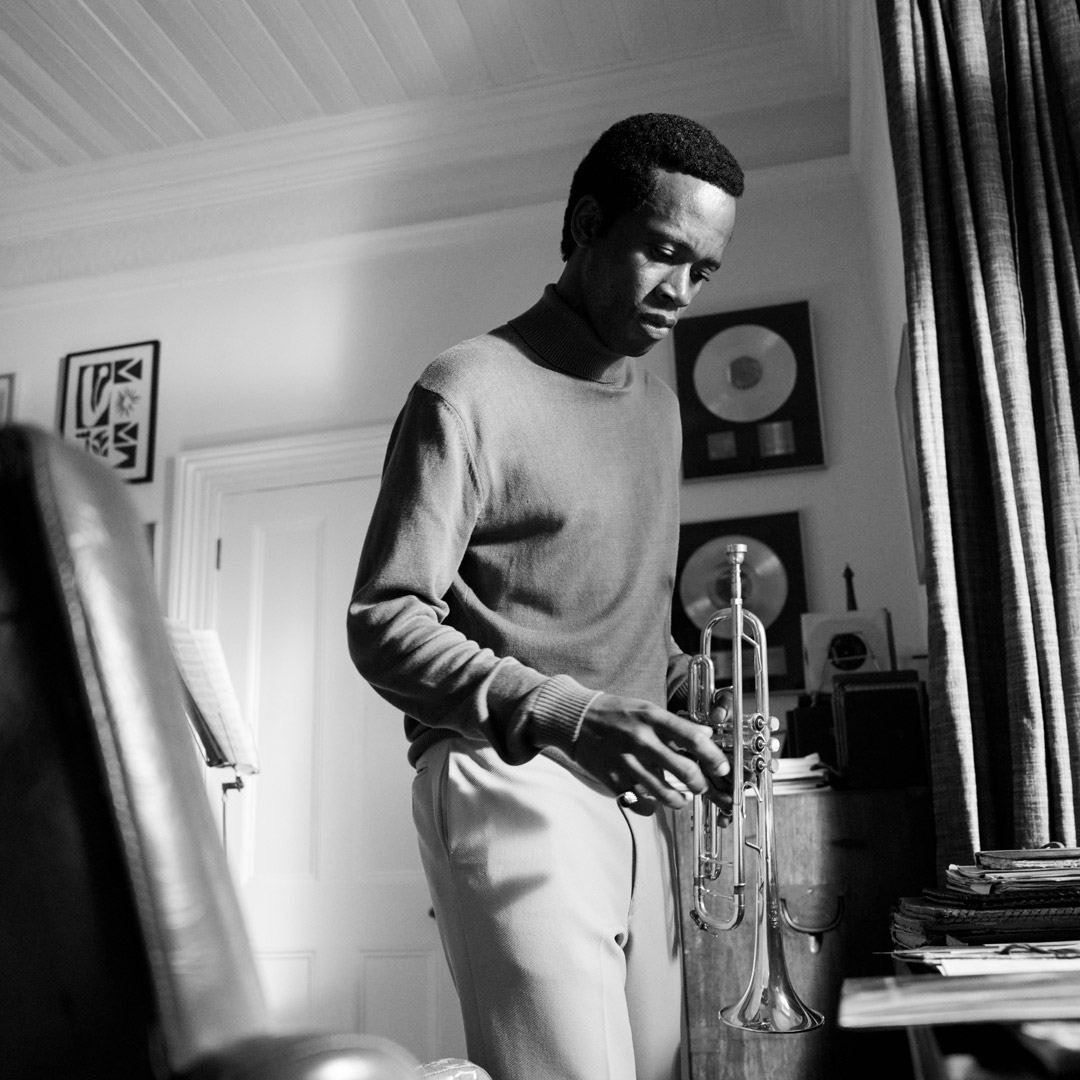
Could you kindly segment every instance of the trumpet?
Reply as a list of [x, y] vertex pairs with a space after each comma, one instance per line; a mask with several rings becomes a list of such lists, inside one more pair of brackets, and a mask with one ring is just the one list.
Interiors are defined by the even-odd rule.
[[[694, 798], [692, 819], [695, 867], [691, 918], [701, 929], [715, 934], [738, 927], [745, 914], [747, 885], [744, 854], [747, 847], [757, 852], [756, 915], [753, 961], [749, 983], [739, 1002], [721, 1009], [719, 1019], [729, 1026], [764, 1033], [793, 1033], [814, 1030], [823, 1024], [823, 1015], [802, 1002], [789, 982], [780, 921], [819, 940], [821, 934], [835, 926], [805, 927], [792, 920], [779, 896], [773, 814], [772, 773], [776, 767], [778, 721], [769, 712], [766, 630], [758, 617], [743, 607], [741, 568], [748, 548], [743, 544], [729, 544], [726, 553], [731, 569], [731, 605], [713, 615], [701, 632], [700, 653], [691, 659], [689, 674], [689, 711], [691, 719], [714, 727], [714, 739], [727, 754], [732, 768], [733, 790], [730, 816], [702, 795]], [[711, 646], [713, 628], [728, 621], [733, 650], [730, 718], [714, 726], [710, 713], [724, 691], [716, 691]], [[751, 713], [744, 712], [743, 643], [752, 646], [755, 699]], [[746, 839], [746, 807], [750, 797], [757, 803], [757, 843]], [[732, 893], [721, 893], [714, 887], [727, 865], [731, 867]], [[732, 858], [724, 860], [723, 836], [731, 828]]]

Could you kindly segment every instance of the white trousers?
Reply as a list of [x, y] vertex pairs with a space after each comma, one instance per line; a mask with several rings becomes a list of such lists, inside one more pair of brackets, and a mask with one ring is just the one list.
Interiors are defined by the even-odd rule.
[[492, 748], [456, 737], [436, 743], [420, 759], [413, 789], [414, 818], [439, 930], [461, 1003], [469, 1057], [498, 1080], [677, 1080], [682, 1021], [682, 985], [672, 841], [665, 813], [646, 818], [623, 810], [610, 792], [542, 755], [523, 765], [507, 765]]

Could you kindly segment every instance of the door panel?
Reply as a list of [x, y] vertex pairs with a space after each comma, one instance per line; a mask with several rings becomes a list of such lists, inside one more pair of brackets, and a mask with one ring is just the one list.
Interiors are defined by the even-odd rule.
[[221, 503], [221, 560], [214, 593], [214, 619], [245, 716], [255, 729], [261, 770], [226, 800], [224, 824], [229, 861], [237, 881], [270, 1004], [282, 1026], [365, 1031], [395, 1039], [422, 1060], [465, 1053], [457, 1005], [432, 919], [411, 818], [411, 779], [400, 715], [376, 695], [352, 668], [345, 640], [345, 614], [360, 545], [378, 488], [374, 477], [225, 494]]

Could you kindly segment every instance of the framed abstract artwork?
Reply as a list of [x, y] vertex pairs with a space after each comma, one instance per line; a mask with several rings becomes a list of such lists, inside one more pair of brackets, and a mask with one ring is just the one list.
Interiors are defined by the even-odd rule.
[[[761, 516], [686, 524], [681, 527], [671, 622], [672, 635], [683, 651], [691, 655], [700, 652], [701, 632], [715, 613], [731, 604], [731, 568], [726, 551], [729, 544], [744, 544], [748, 549], [740, 572], [744, 607], [760, 619], [765, 629], [770, 685], [775, 690], [801, 689], [803, 678], [801, 616], [808, 609], [799, 515], [796, 511]], [[718, 679], [722, 684], [731, 677], [730, 623], [724, 621], [713, 630], [711, 649]], [[744, 660], [744, 672], [754, 671], [748, 653]]]
[[676, 324], [674, 335], [677, 391], [683, 430], [683, 477], [688, 479], [824, 466], [824, 451], [808, 302], [803, 301], [687, 319]]
[[105, 461], [126, 481], [134, 484], [153, 480], [159, 341], [148, 341], [123, 346], [72, 353], [65, 357], [61, 388], [60, 430], [63, 438]]

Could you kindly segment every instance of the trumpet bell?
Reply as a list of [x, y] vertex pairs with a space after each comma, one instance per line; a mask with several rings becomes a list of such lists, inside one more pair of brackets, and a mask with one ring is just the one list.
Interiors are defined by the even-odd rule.
[[788, 996], [776, 1001], [742, 1002], [721, 1010], [719, 1016], [721, 1021], [731, 1027], [767, 1034], [795, 1034], [815, 1030], [823, 1024], [823, 1015], [799, 1000], [788, 987]]
[[823, 1025], [823, 1015], [804, 1003], [791, 987], [785, 972], [783, 978], [776, 978], [763, 984], [760, 977], [753, 978], [741, 999], [736, 1003], [719, 1011], [719, 1019], [727, 1026], [767, 1034], [793, 1034], [811, 1031]]
[[[794, 990], [789, 978], [783, 941], [781, 901], [776, 880], [775, 862], [768, 866], [762, 866], [758, 881], [755, 914], [755, 942], [754, 963], [748, 984], [741, 998], [733, 1005], [723, 1008], [719, 1013], [720, 1020], [728, 1026], [766, 1034], [792, 1034], [811, 1031], [823, 1025], [823, 1014], [807, 1005]], [[775, 841], [772, 835], [771, 806], [768, 813], [762, 813], [759, 806], [759, 817], [768, 818], [762, 824], [767, 833], [767, 850], [772, 851]]]

